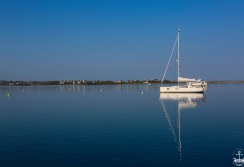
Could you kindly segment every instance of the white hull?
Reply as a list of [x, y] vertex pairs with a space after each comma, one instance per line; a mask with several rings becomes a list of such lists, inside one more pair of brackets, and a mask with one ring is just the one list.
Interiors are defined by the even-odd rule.
[[202, 87], [185, 87], [177, 86], [165, 87], [161, 86], [160, 88], [160, 92], [163, 93], [202, 93], [204, 92], [204, 88]]

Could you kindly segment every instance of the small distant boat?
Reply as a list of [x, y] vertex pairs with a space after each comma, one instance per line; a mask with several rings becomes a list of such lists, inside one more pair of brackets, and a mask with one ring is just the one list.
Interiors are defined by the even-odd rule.
[[144, 81], [143, 84], [151, 85], [151, 83], [147, 80], [148, 81]]
[[[160, 91], [162, 93], [201, 93], [206, 92], [207, 88], [207, 82], [203, 81], [200, 79], [196, 79], [186, 78], [180, 77], [180, 29], [178, 29], [178, 34], [172, 51], [167, 65], [165, 70], [164, 75], [161, 82]], [[175, 86], [163, 86], [163, 82], [169, 65], [173, 52], [174, 49], [177, 41], [178, 45], [178, 52], [177, 56], [178, 72], [178, 79], [177, 77], [178, 84]]]
[[149, 84], [149, 83], [148, 79], [147, 81], [144, 81], [143, 84]]

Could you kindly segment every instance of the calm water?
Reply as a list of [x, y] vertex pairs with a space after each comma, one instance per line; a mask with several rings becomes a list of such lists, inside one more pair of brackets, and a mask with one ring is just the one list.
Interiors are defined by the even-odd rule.
[[[7, 167], [13, 166], [34, 167], [38, 166], [43, 167], [69, 167], [73, 166], [86, 167], [118, 167], [151, 166], [155, 167], [170, 166], [180, 166], [184, 167], [195, 166], [233, 166], [233, 150], [238, 149], [244, 149], [244, 85], [209, 85], [208, 91], [204, 96], [197, 94], [188, 95], [176, 94], [159, 94], [159, 85], [114, 85], [112, 86], [57, 86], [35, 87], [0, 87], [0, 166]], [[10, 98], [6, 95], [11, 92]]]

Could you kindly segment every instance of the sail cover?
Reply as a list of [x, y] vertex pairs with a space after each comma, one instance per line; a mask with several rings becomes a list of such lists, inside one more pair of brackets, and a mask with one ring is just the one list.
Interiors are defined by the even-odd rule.
[[179, 77], [178, 76], [178, 81], [181, 82], [185, 82], [196, 81], [196, 79], [187, 78]]

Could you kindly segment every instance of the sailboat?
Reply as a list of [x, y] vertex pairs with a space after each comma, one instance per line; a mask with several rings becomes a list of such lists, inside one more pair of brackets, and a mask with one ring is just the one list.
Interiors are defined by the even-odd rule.
[[[178, 29], [178, 34], [172, 51], [165, 71], [161, 82], [160, 91], [162, 93], [201, 93], [206, 92], [207, 88], [207, 82], [200, 80], [202, 79], [197, 79], [185, 78], [180, 76], [180, 29]], [[177, 57], [178, 71], [178, 76], [177, 81], [178, 79], [178, 85], [174, 86], [163, 86], [162, 84], [164, 80], [169, 65], [173, 52], [174, 49], [177, 41], [178, 49]], [[184, 83], [186, 84], [181, 84]]]

